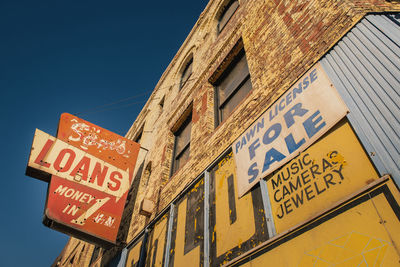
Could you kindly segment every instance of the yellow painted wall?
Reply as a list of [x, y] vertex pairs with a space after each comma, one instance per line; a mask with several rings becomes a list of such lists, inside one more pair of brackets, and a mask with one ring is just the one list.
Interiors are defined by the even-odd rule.
[[200, 179], [185, 195], [176, 205], [175, 214], [176, 219], [173, 228], [171, 248], [170, 266], [184, 266], [189, 263], [193, 266], [201, 266], [202, 264], [203, 251], [204, 217], [203, 218], [204, 210], [204, 180]]
[[146, 266], [163, 266], [163, 256], [164, 256], [166, 236], [168, 224], [168, 213], [162, 217], [155, 225], [153, 231], [152, 229], [151, 237], [150, 241], [148, 245]]
[[200, 260], [199, 262], [200, 254], [200, 248], [199, 246], [194, 249], [186, 254], [184, 253], [185, 239], [185, 228], [186, 220], [187, 198], [180, 203], [178, 207], [177, 230], [175, 248], [174, 266], [185, 266], [185, 264], [189, 263], [194, 266], [200, 266]]
[[142, 242], [142, 240], [141, 240], [138, 242], [129, 250], [127, 258], [126, 265], [128, 267], [136, 267], [137, 264], [139, 260], [140, 253]]
[[237, 191], [236, 168], [232, 152], [222, 158], [212, 170], [210, 174], [210, 181], [211, 185], [210, 194], [210, 260], [211, 266], [223, 264], [253, 248], [262, 242], [268, 239], [268, 232], [266, 225], [261, 193], [260, 187], [254, 188], [251, 192], [240, 198], [239, 199]]
[[[240, 199], [238, 198], [236, 189], [237, 187], [236, 170], [234, 161], [231, 152], [220, 162], [218, 170], [215, 173], [215, 189], [216, 199], [215, 203], [217, 216], [216, 219], [215, 231], [217, 240], [217, 256], [218, 256], [239, 245], [250, 238], [255, 232], [253, 206], [251, 194], [248, 194]], [[228, 187], [227, 178], [232, 174], [235, 187], [235, 198], [237, 218], [235, 222], [231, 224], [229, 216], [230, 214], [229, 204]]]
[[[392, 181], [390, 181], [373, 190], [368, 194], [364, 194], [348, 204], [337, 209], [326, 215], [330, 219], [324, 222], [321, 218], [320, 223], [302, 228], [289, 236], [289, 240], [270, 250], [266, 246], [265, 251], [260, 252], [260, 256], [253, 255], [251, 260], [245, 263], [244, 266], [366, 266], [399, 266], [400, 258], [399, 250], [396, 246], [400, 241], [400, 213], [399, 206], [400, 196]], [[394, 196], [390, 201], [387, 195]]]

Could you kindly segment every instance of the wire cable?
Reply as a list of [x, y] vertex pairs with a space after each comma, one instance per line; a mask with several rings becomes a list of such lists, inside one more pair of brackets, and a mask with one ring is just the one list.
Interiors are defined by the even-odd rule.
[[[153, 88], [152, 90], [144, 91], [139, 94], [131, 96], [112, 102], [94, 107], [74, 114], [75, 115], [90, 114], [94, 113], [107, 111], [117, 109], [124, 108], [137, 104], [143, 103], [147, 101], [147, 97], [145, 100], [137, 101], [124, 105], [120, 105], [116, 107], [110, 107], [136, 98], [138, 98], [144, 96], [155, 90]], [[157, 88], [157, 90], [159, 90], [165, 88], [174, 86], [178, 84], [180, 84], [180, 81], [179, 83], [175, 83], [173, 84], [167, 85]], [[185, 82], [189, 82], [198, 78], [191, 78], [193, 79], [189, 79]]]
[[[103, 111], [108, 110], [110, 109], [105, 109], [103, 110], [102, 108], [111, 106], [133, 99], [143, 96], [147, 95], [150, 91], [151, 90], [147, 91], [147, 92], [132, 96], [109, 103], [102, 105], [97, 106], [93, 108], [76, 113], [75, 115], [92, 113], [97, 111], [98, 110]], [[129, 104], [129, 106], [136, 103], [136, 102]], [[139, 101], [142, 102], [144, 101]]]

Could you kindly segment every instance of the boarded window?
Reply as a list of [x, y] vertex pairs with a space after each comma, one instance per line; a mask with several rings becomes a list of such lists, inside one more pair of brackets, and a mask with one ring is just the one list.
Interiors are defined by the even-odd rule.
[[251, 192], [239, 198], [237, 192], [237, 188], [236, 165], [233, 156], [233, 152], [231, 151], [220, 159], [210, 171], [209, 223], [210, 257], [210, 266], [220, 266], [241, 255], [252, 249], [269, 238], [267, 225], [265, 221], [264, 207], [262, 201], [261, 188], [257, 186], [251, 190]]
[[238, 8], [239, 4], [238, 0], [233, 0], [235, 1], [231, 1], [224, 9], [221, 16], [220, 16], [218, 24], [218, 33], [220, 33], [230, 19]]
[[143, 235], [129, 250], [127, 255], [127, 259], [125, 265], [125, 266], [130, 267], [137, 267], [139, 264], [140, 257], [142, 244], [143, 240]]
[[228, 67], [220, 79], [215, 83], [216, 89], [216, 102], [217, 110], [216, 119], [217, 125], [221, 122], [225, 120], [234, 109], [245, 97], [250, 91], [252, 89], [252, 85], [250, 79], [249, 71], [245, 55], [244, 50], [242, 50]]
[[174, 220], [172, 221], [171, 242], [171, 246], [169, 252], [169, 266], [204, 266], [204, 203], [204, 179], [202, 178], [187, 192], [184, 195], [181, 199], [176, 202], [174, 209]]
[[169, 213], [167, 213], [159, 219], [154, 225], [154, 228], [151, 230], [148, 241], [147, 246], [146, 266], [163, 266], [165, 259], [165, 248], [167, 241], [168, 217]]

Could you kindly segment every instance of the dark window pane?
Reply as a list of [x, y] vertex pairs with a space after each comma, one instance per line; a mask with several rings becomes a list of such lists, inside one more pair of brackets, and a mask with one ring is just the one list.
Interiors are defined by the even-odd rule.
[[[178, 155], [186, 145], [190, 143], [191, 125], [190, 121], [189, 123], [184, 124], [183, 126], [180, 130], [180, 131], [176, 136], [176, 155]], [[191, 119], [191, 116], [190, 117]]]
[[192, 72], [192, 64], [193, 60], [191, 59], [186, 66], [182, 74], [180, 85], [180, 88], [184, 87], [183, 86], [186, 82], [190, 76]]
[[174, 172], [175, 172], [188, 161], [190, 153], [190, 147], [188, 146], [186, 147], [185, 147], [183, 151], [179, 154], [175, 160], [174, 167]]
[[163, 106], [164, 108], [165, 97], [165, 95], [160, 102], [159, 104], [162, 110]]
[[192, 114], [190, 113], [183, 124], [181, 125], [179, 129], [175, 134], [175, 146], [173, 158], [173, 162], [171, 175], [175, 173], [184, 163], [186, 163], [189, 157], [190, 151], [190, 146], [191, 126], [191, 122]]
[[244, 84], [236, 91], [235, 92], [229, 100], [220, 108], [221, 112], [221, 121], [225, 120], [229, 115], [241, 101], [241, 100], [245, 98], [247, 94], [251, 91], [252, 87], [250, 79], [250, 77], [248, 77]]
[[137, 143], [140, 143], [141, 142], [142, 134], [143, 131], [141, 131], [134, 141]]
[[248, 75], [249, 71], [246, 59], [244, 55], [245, 54], [243, 54], [237, 63], [233, 63], [235, 64], [229, 72], [218, 85], [219, 99], [221, 104], [234, 92]]
[[235, 12], [239, 5], [238, 1], [236, 0], [229, 4], [224, 11], [219, 20], [218, 28], [218, 32], [222, 32], [221, 31]]
[[241, 100], [245, 98], [252, 88], [252, 86], [248, 67], [244, 50], [243, 50], [237, 54], [236, 58], [232, 60], [232, 63], [228, 66], [224, 72], [215, 84], [216, 88], [216, 125], [217, 125], [227, 118], [229, 115], [241, 101]]

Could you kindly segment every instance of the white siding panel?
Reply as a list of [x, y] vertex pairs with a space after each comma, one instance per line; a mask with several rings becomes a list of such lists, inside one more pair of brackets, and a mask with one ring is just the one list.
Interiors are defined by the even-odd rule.
[[348, 118], [364, 146], [369, 153], [378, 170], [382, 175], [388, 173], [393, 176], [398, 185], [400, 185], [400, 46], [400, 27], [398, 14], [384, 15], [369, 15], [360, 22], [322, 59], [321, 63], [350, 110]]

